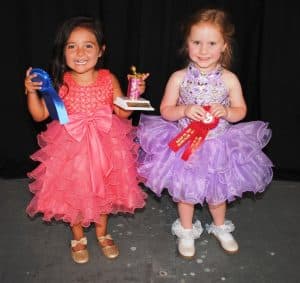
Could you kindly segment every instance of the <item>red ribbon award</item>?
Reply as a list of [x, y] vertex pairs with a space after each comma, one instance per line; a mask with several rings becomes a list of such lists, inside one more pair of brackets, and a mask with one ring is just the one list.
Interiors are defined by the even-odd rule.
[[205, 119], [201, 121], [193, 121], [185, 128], [173, 139], [168, 144], [171, 149], [175, 152], [179, 150], [183, 146], [187, 143], [186, 149], [182, 155], [181, 158], [186, 161], [193, 152], [199, 147], [206, 137], [209, 131], [217, 126], [219, 119], [215, 117], [209, 113], [210, 106], [202, 106], [207, 112]]

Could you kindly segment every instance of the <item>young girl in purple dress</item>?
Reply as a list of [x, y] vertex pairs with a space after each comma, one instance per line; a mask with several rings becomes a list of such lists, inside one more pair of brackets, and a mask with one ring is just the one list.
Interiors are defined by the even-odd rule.
[[255, 193], [264, 191], [266, 187], [272, 180], [272, 161], [261, 151], [271, 138], [271, 131], [268, 127], [268, 123], [257, 121], [239, 123], [245, 116], [247, 110], [240, 83], [236, 75], [229, 70], [232, 52], [231, 44], [234, 27], [228, 20], [228, 16], [224, 11], [216, 9], [207, 9], [196, 12], [189, 20], [184, 31], [185, 40], [183, 50], [189, 62], [186, 67], [173, 73], [170, 77], [160, 106], [161, 116], [141, 116], [138, 132], [138, 138], [142, 149], [139, 162], [138, 171], [147, 185], [158, 197], [166, 187], [174, 202], [178, 203], [178, 210], [179, 218], [172, 224], [172, 233], [178, 237], [178, 249], [180, 254], [185, 257], [193, 257], [195, 253], [194, 240], [200, 237], [203, 229], [199, 219], [193, 224], [194, 208], [195, 204], [207, 204], [213, 220], [211, 224], [207, 226], [207, 232], [215, 236], [225, 251], [229, 253], [236, 253], [239, 249], [238, 244], [231, 233], [235, 228], [234, 224], [225, 218], [227, 203], [239, 198], [247, 191]]

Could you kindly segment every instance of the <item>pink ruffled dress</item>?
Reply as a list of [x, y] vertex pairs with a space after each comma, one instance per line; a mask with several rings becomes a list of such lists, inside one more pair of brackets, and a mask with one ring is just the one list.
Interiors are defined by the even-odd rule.
[[113, 114], [113, 89], [110, 71], [104, 69], [99, 71], [97, 80], [89, 86], [80, 86], [73, 79], [70, 73], [65, 74], [64, 80], [68, 88], [64, 86], [60, 89], [59, 94], [64, 101], [69, 117], [69, 122], [63, 126], [57, 121], [53, 121], [47, 125], [47, 130], [38, 135], [40, 149], [31, 156], [32, 159], [41, 162], [28, 176], [33, 180], [29, 185], [30, 190], [34, 195], [26, 210], [29, 215], [33, 216], [38, 213], [43, 213], [43, 220], [48, 221], [53, 219], [67, 222], [73, 225], [81, 223], [81, 225], [87, 227], [93, 222], [99, 222], [99, 214], [133, 213], [135, 209], [145, 207], [146, 194], [139, 187], [137, 178], [136, 163], [138, 146], [133, 141], [133, 128], [129, 120], [120, 118]]

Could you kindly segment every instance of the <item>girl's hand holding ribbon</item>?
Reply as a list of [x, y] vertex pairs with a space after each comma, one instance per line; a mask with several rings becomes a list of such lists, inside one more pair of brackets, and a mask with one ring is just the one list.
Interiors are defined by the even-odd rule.
[[188, 104], [184, 111], [184, 115], [192, 120], [197, 121], [202, 121], [205, 119], [208, 112], [205, 108], [199, 105], [193, 104], [189, 105]]
[[37, 74], [33, 73], [32, 75], [31, 73], [32, 67], [31, 67], [27, 69], [26, 74], [25, 80], [24, 82], [25, 90], [25, 94], [27, 95], [31, 93], [33, 93], [37, 94], [37, 90], [38, 91], [41, 89], [43, 82], [39, 81], [33, 81], [33, 78], [37, 77]]
[[185, 150], [182, 155], [181, 158], [186, 161], [193, 152], [202, 144], [206, 137], [209, 131], [217, 126], [220, 118], [214, 116], [210, 111], [211, 106], [208, 105], [201, 107], [205, 112], [204, 118], [199, 121], [193, 121], [185, 128], [174, 138], [167, 145], [176, 153], [181, 147], [186, 146]]
[[210, 113], [214, 116], [220, 118], [226, 118], [228, 114], [228, 107], [226, 107], [223, 105], [218, 103], [216, 104], [212, 104], [210, 109]]

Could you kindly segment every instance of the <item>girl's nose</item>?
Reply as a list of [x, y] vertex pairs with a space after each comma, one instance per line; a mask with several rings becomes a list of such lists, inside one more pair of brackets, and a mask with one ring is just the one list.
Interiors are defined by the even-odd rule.
[[199, 48], [200, 53], [207, 53], [207, 51], [208, 49], [206, 45], [201, 45]]
[[79, 56], [84, 54], [84, 49], [79, 47], [77, 50], [77, 55]]

